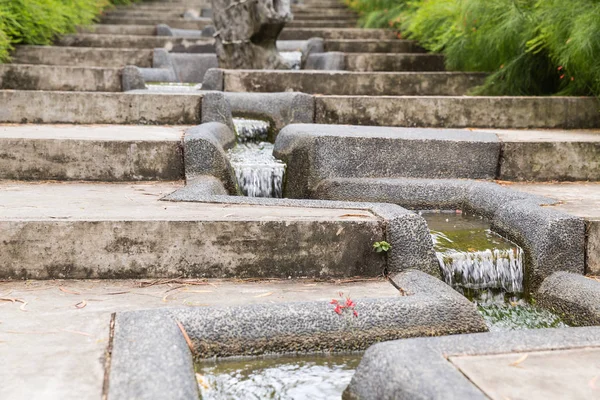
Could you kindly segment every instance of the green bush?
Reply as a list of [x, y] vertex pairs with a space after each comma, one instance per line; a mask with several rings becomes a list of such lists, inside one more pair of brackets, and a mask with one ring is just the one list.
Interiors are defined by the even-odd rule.
[[415, 0], [347, 0], [347, 4], [361, 14], [360, 23], [366, 27], [389, 27], [402, 31], [402, 36], [419, 41], [427, 50], [444, 53], [448, 70], [491, 72], [484, 85], [476, 90], [474, 94], [503, 95], [600, 95], [600, 1], [596, 0]]
[[59, 35], [75, 32], [76, 26], [85, 25], [92, 23], [103, 10], [113, 4], [129, 4], [136, 0], [24, 0], [0, 0], [0, 62], [7, 61], [13, 45], [20, 44], [48, 45]]

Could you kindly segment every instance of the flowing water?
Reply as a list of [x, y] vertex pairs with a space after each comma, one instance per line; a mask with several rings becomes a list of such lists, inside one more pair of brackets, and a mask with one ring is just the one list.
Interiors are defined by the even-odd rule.
[[228, 151], [228, 157], [236, 175], [239, 187], [244, 195], [250, 197], [262, 197], [281, 198], [283, 181], [286, 165], [273, 156], [273, 145], [267, 141], [270, 125], [265, 121], [234, 118], [234, 122], [237, 135], [237, 145]]
[[301, 62], [302, 52], [298, 51], [283, 51], [279, 53], [282, 57], [288, 64], [293, 70], [299, 70]]
[[177, 93], [184, 92], [192, 92], [201, 90], [201, 84], [193, 83], [169, 82], [146, 82], [146, 87], [149, 91], [162, 92], [173, 92]]
[[196, 369], [202, 400], [251, 399], [339, 400], [343, 391], [348, 385], [361, 358], [361, 353], [351, 355], [316, 355], [296, 357], [278, 357], [229, 360], [214, 362], [205, 362], [197, 364]]
[[490, 223], [480, 217], [458, 212], [421, 212], [422, 216], [427, 220], [444, 281], [476, 303], [490, 330], [494, 331], [501, 330], [529, 329], [567, 326], [555, 315], [531, 304], [523, 294], [524, 263], [523, 249], [490, 230]]

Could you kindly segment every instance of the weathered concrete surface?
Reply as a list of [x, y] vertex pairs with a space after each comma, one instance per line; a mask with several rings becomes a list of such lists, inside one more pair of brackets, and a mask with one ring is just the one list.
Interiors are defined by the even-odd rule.
[[0, 89], [37, 90], [117, 92], [121, 92], [121, 68], [75, 67], [68, 66], [3, 64], [0, 67]]
[[563, 320], [571, 326], [589, 326], [600, 325], [600, 280], [593, 279], [580, 275], [563, 272], [558, 272], [545, 279], [541, 286], [537, 292], [535, 298], [538, 304], [560, 315]]
[[507, 129], [548, 128], [591, 129], [600, 127], [600, 103], [597, 98], [573, 97], [418, 97], [405, 96], [401, 97], [353, 96], [324, 96], [316, 98], [315, 123], [391, 126], [443, 127], [453, 128], [472, 127]]
[[156, 27], [151, 25], [119, 25], [99, 24], [97, 25], [93, 25], [82, 27], [78, 27], [78, 32], [83, 33], [89, 33], [107, 35], [124, 35], [147, 36], [153, 36], [157, 34]]
[[187, 130], [184, 139], [185, 174], [188, 181], [192, 180], [197, 176], [209, 175], [218, 179], [223, 185], [229, 194], [236, 195], [240, 194], [235, 175], [225, 151], [235, 145], [236, 141], [236, 136], [233, 130], [221, 123], [206, 123]]
[[600, 180], [600, 130], [592, 131], [494, 131], [503, 143], [499, 179], [506, 180], [537, 181], [585, 181], [589, 180], [594, 181]]
[[[540, 381], [528, 379], [530, 373], [539, 369], [534, 366], [528, 367], [528, 358], [539, 359], [534, 352], [549, 351], [561, 358], [566, 367], [574, 358], [561, 351], [590, 348], [592, 357], [600, 346], [600, 327], [531, 330], [518, 332], [501, 332], [448, 336], [437, 338], [423, 338], [407, 339], [376, 344], [368, 349], [342, 398], [346, 400], [407, 399], [415, 400], [436, 399], [504, 399], [509, 397], [495, 397], [493, 392], [485, 392], [473, 384], [484, 381], [488, 372], [491, 376], [501, 378], [486, 368], [470, 369], [466, 371], [458, 370], [462, 365], [467, 366], [469, 360], [462, 362], [457, 357], [473, 356], [471, 365], [485, 355], [506, 354], [500, 362], [504, 365], [495, 372], [499, 374], [508, 367], [512, 372], [508, 380], [494, 380], [494, 386], [502, 388], [502, 394], [513, 395], [520, 389], [523, 381], [533, 384]], [[593, 381], [599, 372], [595, 363], [594, 370], [585, 371], [585, 378], [579, 378], [589, 383]], [[569, 375], [561, 369], [560, 375], [550, 375], [552, 379], [567, 385], [564, 378], [569, 379]], [[526, 399], [535, 398], [538, 388], [527, 394]], [[570, 392], [566, 397], [562, 391], [555, 399], [570, 398]], [[521, 399], [524, 397], [510, 397], [512, 399]], [[540, 368], [547, 367], [543, 362]]]
[[276, 41], [281, 31], [292, 18], [289, 0], [256, 0], [248, 4], [233, 2], [226, 0], [211, 0], [212, 8], [212, 18], [217, 31], [214, 36], [217, 56], [219, 60], [219, 66], [223, 68], [278, 69], [290, 69], [277, 50]]
[[527, 353], [527, 358], [515, 367], [514, 363], [524, 356], [517, 353], [496, 355], [452, 357], [450, 361], [491, 399], [523, 399], [534, 400], [563, 399], [567, 398], [576, 399], [596, 399], [599, 391], [593, 383], [600, 372], [597, 361], [600, 356], [600, 348], [581, 349], [544, 351]]
[[482, 74], [438, 72], [428, 73], [408, 73], [398, 72], [376, 73], [362, 72], [278, 71], [232, 70], [224, 70], [224, 90], [234, 92], [276, 92], [295, 91], [313, 94], [336, 95], [462, 95], [474, 87], [483, 83], [486, 75]]
[[183, 156], [181, 146], [182, 128], [139, 126], [110, 126], [36, 125], [0, 125], [0, 179], [27, 180], [89, 180], [112, 181], [161, 180], [179, 180], [183, 178]]
[[102, 18], [102, 24], [117, 25], [140, 25], [155, 26], [159, 24], [166, 24], [173, 28], [182, 29], [201, 29], [214, 24], [210, 18], [201, 18], [192, 20], [180, 18], [174, 18], [170, 19], [158, 17], [159, 18], [142, 18], [114, 17]]
[[68, 47], [54, 46], [28, 46], [18, 46], [12, 56], [11, 61], [16, 64], [34, 64], [57, 65], [66, 65], [74, 67], [103, 67], [108, 68], [123, 67], [126, 65], [134, 65], [140, 67], [151, 67], [153, 52], [151, 49], [123, 49], [101, 48]]
[[482, 131], [474, 135], [471, 131], [449, 130], [408, 129], [379, 127], [342, 126], [307, 124], [288, 125], [280, 132], [275, 143], [274, 155], [285, 162], [287, 166], [284, 195], [294, 198], [309, 198], [321, 181], [333, 178], [367, 178], [371, 177], [388, 178], [395, 177], [478, 178], [483, 179], [495, 177], [500, 148], [496, 136], [492, 134], [484, 135]]
[[288, 92], [284, 93], [268, 93], [264, 94], [254, 93], [223, 93], [231, 108], [232, 112], [235, 116], [268, 120], [271, 124], [271, 130], [269, 133], [269, 140], [274, 141], [276, 136], [281, 129], [290, 124], [305, 123], [312, 123], [314, 116], [314, 101], [312, 96], [303, 93]]
[[384, 40], [397, 39], [397, 34], [391, 30], [381, 29], [369, 29], [347, 28], [285, 28], [279, 37], [280, 40], [307, 40], [314, 37], [320, 37], [326, 39], [361, 39]]
[[583, 275], [585, 268], [585, 247], [586, 239], [585, 224], [582, 219], [548, 206], [555, 203], [552, 199], [511, 190], [490, 182], [451, 179], [361, 178], [336, 178], [322, 181], [312, 193], [313, 198], [333, 200], [382, 202], [393, 203], [412, 209], [460, 209], [486, 217], [491, 221], [493, 229], [513, 241], [525, 250], [525, 290], [534, 293], [545, 278], [558, 271], [566, 271]]
[[120, 48], [129, 49], [145, 49], [164, 48], [170, 51], [176, 51], [187, 48], [193, 47], [198, 53], [202, 48], [205, 52], [214, 53], [214, 40], [207, 38], [174, 37], [170, 36], [150, 36], [128, 35], [96, 34], [76, 34], [61, 37], [56, 44], [57, 46], [78, 47]]
[[1, 90], [0, 95], [0, 104], [4, 104], [0, 111], [0, 122], [28, 123], [65, 123], [98, 124], [106, 123], [113, 124], [159, 124], [163, 125], [176, 124], [191, 125], [201, 122], [202, 94], [188, 93], [184, 94], [168, 93], [135, 92], [119, 93], [80, 92], [23, 91]]
[[40, 184], [6, 183], [1, 185], [0, 200], [4, 207], [0, 208], [0, 240], [0, 278], [67, 278], [162, 277], [303, 277], [378, 276], [385, 265], [385, 259], [372, 251], [372, 243], [384, 239], [383, 220], [369, 211], [346, 209], [159, 202], [160, 198], [179, 186], [168, 184]]
[[[337, 297], [340, 291], [356, 300], [367, 297], [395, 297], [399, 294], [388, 282], [375, 279], [359, 279], [353, 283], [320, 282], [312, 280], [289, 280], [255, 282], [212, 280], [203, 283], [196, 281], [156, 282], [150, 286], [139, 281], [124, 280], [120, 281], [103, 280], [65, 281], [60, 280], [0, 282], [0, 296], [17, 298], [26, 301], [25, 311], [18, 309], [23, 303], [0, 302], [1, 321], [0, 328], [0, 352], [3, 362], [13, 367], [0, 369], [0, 398], [15, 400], [62, 400], [101, 399], [104, 370], [104, 359], [109, 337], [109, 324], [111, 313], [132, 310], [188, 306], [228, 306], [299, 301], [327, 301]], [[85, 304], [84, 308], [75, 308], [77, 303]]]
[[600, 276], [600, 184], [596, 183], [582, 182], [576, 183], [525, 184], [513, 184], [509, 186], [512, 189], [541, 196], [545, 196], [559, 201], [559, 203], [551, 207], [554, 209], [572, 215], [583, 218], [586, 225], [586, 273]]
[[393, 40], [377, 39], [329, 39], [324, 41], [324, 50], [328, 52], [335, 51], [350, 53], [422, 53], [426, 51], [414, 41], [397, 39]]
[[384, 71], [445, 71], [444, 56], [435, 54], [402, 54], [380, 53], [345, 53], [346, 70], [360, 72], [375, 71], [379, 72]]

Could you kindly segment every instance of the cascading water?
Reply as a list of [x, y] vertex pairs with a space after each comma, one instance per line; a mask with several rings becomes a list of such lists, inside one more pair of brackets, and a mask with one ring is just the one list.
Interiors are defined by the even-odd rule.
[[301, 62], [302, 52], [298, 51], [283, 51], [279, 53], [282, 57], [291, 68], [291, 69], [295, 70], [299, 70]]
[[524, 257], [522, 248], [492, 232], [488, 223], [480, 217], [454, 212], [422, 212], [421, 215], [427, 220], [442, 274], [446, 283], [476, 303], [490, 330], [504, 330], [558, 327], [565, 326], [556, 315], [533, 306], [524, 299], [523, 274]]
[[229, 160], [235, 172], [239, 187], [244, 195], [250, 197], [261, 197], [282, 198], [282, 184], [286, 165], [282, 162], [273, 157], [273, 144], [266, 141], [268, 136], [269, 124], [265, 121], [234, 118], [234, 124], [236, 128], [238, 144], [228, 151]]

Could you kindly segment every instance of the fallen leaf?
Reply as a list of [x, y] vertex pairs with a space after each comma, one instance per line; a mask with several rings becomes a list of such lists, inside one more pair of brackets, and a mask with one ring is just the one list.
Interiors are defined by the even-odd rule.
[[16, 298], [0, 298], [0, 301], [4, 301], [13, 303], [18, 302], [23, 304], [19, 307], [21, 311], [29, 311], [25, 308], [28, 303], [24, 300]]
[[256, 298], [260, 298], [270, 296], [274, 293], [272, 292], [269, 292], [265, 293], [254, 296]]
[[76, 308], [81, 309], [85, 307], [86, 307], [87, 303], [86, 300], [82, 300], [82, 301], [76, 304], [75, 305]]
[[196, 377], [198, 384], [204, 388], [205, 389], [210, 389], [210, 386], [204, 377], [200, 374], [196, 373]]
[[182, 324], [178, 321], [175, 321], [177, 324], [184, 337], [185, 340], [188, 345], [189, 348], [193, 355], [194, 353], [195, 355], [195, 349], [193, 343], [190, 338]]
[[77, 295], [80, 295], [81, 293], [67, 289], [63, 287], [59, 287], [59, 290], [65, 293]]
[[339, 216], [341, 217], [339, 218], [351, 217], [355, 217], [368, 218], [369, 216], [370, 215], [358, 214], [344, 214]]
[[515, 367], [519, 367], [519, 363], [520, 364], [526, 360], [528, 356], [528, 354], [524, 354], [523, 356], [518, 359], [518, 360], [514, 362], [509, 364], [511, 366]]
[[338, 236], [343, 232], [344, 228], [342, 226], [341, 229], [340, 227], [336, 233], [336, 236]]

